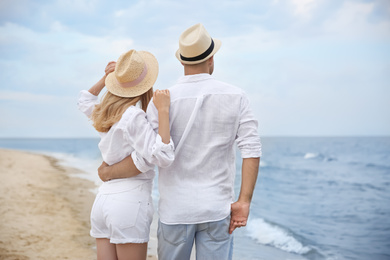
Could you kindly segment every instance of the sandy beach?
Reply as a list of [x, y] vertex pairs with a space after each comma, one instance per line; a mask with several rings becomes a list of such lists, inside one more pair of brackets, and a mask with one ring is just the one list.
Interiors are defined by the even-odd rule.
[[[90, 224], [89, 217], [95, 194], [91, 191], [96, 190], [96, 183], [76, 176], [84, 174], [79, 170], [61, 166], [57, 160], [48, 156], [33, 153], [0, 149], [0, 172], [1, 176], [0, 187], [0, 260], [70, 259], [75, 260], [96, 259], [95, 240], [89, 236]], [[270, 259], [287, 259], [304, 260], [302, 256], [287, 253], [278, 249], [257, 244], [258, 250], [257, 259], [265, 260]], [[155, 213], [151, 229], [147, 260], [157, 260], [157, 225], [158, 217]], [[190, 260], [196, 259], [194, 249]]]
[[[0, 150], [0, 171], [1, 175], [0, 188], [0, 259], [14, 260], [37, 259], [96, 259], [95, 240], [89, 236], [90, 225], [89, 220], [90, 211], [95, 195], [91, 192], [95, 187], [94, 183], [74, 176], [79, 170], [59, 166], [55, 159], [47, 156], [25, 152], [6, 150]], [[148, 259], [158, 259], [153, 255], [156, 250], [156, 238], [151, 238]]]

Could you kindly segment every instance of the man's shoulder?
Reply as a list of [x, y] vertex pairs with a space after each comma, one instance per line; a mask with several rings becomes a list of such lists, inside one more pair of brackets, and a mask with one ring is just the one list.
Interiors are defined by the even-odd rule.
[[230, 83], [215, 79], [214, 80], [215, 83], [223, 86], [228, 89], [236, 90], [237, 91], [242, 92], [242, 89], [239, 87]]
[[234, 85], [220, 80], [214, 79], [213, 80], [210, 84], [211, 89], [218, 94], [230, 94], [245, 95], [245, 92], [239, 87]]
[[[208, 78], [207, 80], [203, 81], [196, 82], [192, 82], [192, 85], [207, 85], [207, 89], [213, 90], [211, 89], [219, 90], [223, 92], [230, 92], [238, 94], [245, 94], [245, 92], [239, 87], [229, 83], [213, 78]], [[184, 86], [182, 82], [177, 82], [169, 87], [168, 90], [173, 91], [179, 91], [183, 90], [183, 86]]]
[[247, 95], [244, 90], [232, 84], [216, 79], [212, 77], [206, 78], [208, 79], [192, 82], [189, 85], [188, 82], [178, 82], [170, 87], [168, 89], [171, 95], [171, 104], [184, 99], [192, 99], [203, 96], [204, 97], [209, 96], [220, 95], [224, 95], [235, 96], [235, 98], [241, 99]]

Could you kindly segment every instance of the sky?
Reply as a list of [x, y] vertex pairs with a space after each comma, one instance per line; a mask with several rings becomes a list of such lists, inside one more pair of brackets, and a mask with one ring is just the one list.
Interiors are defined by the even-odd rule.
[[118, 58], [124, 52], [131, 49], [151, 51], [158, 59], [160, 68], [155, 90], [169, 88], [183, 75], [183, 67], [175, 57], [180, 34], [187, 28], [201, 22], [211, 36], [222, 41], [222, 47], [215, 55], [214, 77], [243, 89], [249, 97], [255, 115], [259, 122], [259, 132], [261, 136], [367, 136], [390, 135], [390, 0], [242, 0], [238, 1], [220, 0], [173, 1], [165, 0], [116, 1], [94, 0], [56, 0], [50, 1], [0, 0], [0, 105], [0, 138], [26, 138], [98, 137], [90, 122], [77, 108], [77, 97], [81, 90], [88, 89], [102, 77], [107, 63]]

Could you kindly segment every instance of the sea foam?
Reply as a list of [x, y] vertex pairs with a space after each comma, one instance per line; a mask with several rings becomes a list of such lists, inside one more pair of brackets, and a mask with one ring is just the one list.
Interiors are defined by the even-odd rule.
[[321, 155], [317, 153], [307, 153], [304, 155], [304, 159], [312, 159], [321, 157]]
[[248, 221], [247, 227], [248, 235], [257, 242], [261, 244], [275, 247], [287, 252], [299, 254], [305, 254], [309, 252], [311, 248], [307, 246], [303, 246], [290, 232], [278, 226], [268, 223], [264, 219], [258, 218]]
[[325, 155], [321, 153], [315, 153], [309, 152], [304, 155], [304, 159], [309, 160], [314, 160], [328, 162], [332, 161], [336, 161], [337, 159], [336, 157], [328, 155]]
[[51, 152], [40, 152], [43, 154], [56, 158], [60, 166], [70, 167], [75, 168], [80, 170], [76, 176], [89, 180], [93, 182], [98, 186], [102, 183], [98, 175], [97, 170], [101, 163], [103, 159], [97, 159], [81, 158], [72, 154], [65, 153]]

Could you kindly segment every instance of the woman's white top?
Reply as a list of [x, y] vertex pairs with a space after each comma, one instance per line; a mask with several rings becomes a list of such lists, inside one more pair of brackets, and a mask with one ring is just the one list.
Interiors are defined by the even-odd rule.
[[[130, 106], [123, 114], [120, 120], [112, 126], [108, 132], [104, 133], [99, 132], [101, 139], [98, 145], [103, 159], [107, 164], [111, 165], [121, 161], [128, 156], [132, 155], [136, 167], [138, 162], [142, 158], [146, 160], [147, 164], [146, 169], [143, 161], [143, 168], [144, 172], [136, 176], [129, 178], [111, 180], [102, 184], [99, 189], [99, 193], [116, 193], [130, 190], [141, 184], [152, 181], [155, 175], [154, 169], [154, 165], [161, 167], [167, 167], [174, 161], [174, 145], [171, 139], [169, 144], [164, 144], [160, 136], [152, 128], [146, 117], [146, 113], [141, 109], [135, 106]], [[79, 110], [83, 112], [88, 117], [90, 117], [94, 108], [99, 102], [98, 97], [85, 90], [80, 92], [78, 103]]]

